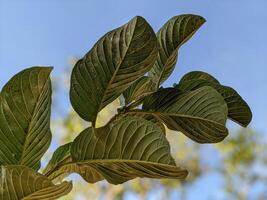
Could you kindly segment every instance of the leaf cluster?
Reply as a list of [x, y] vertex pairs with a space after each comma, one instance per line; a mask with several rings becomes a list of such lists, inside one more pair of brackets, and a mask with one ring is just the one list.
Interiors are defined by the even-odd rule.
[[[172, 17], [156, 34], [144, 18], [137, 16], [124, 25], [107, 33], [100, 39], [96, 43], [88, 53], [76, 63], [71, 74], [70, 99], [73, 108], [81, 118], [90, 123], [90, 126], [81, 132], [73, 141], [58, 148], [42, 173], [38, 172], [41, 159], [51, 142], [50, 120], [51, 108], [51, 82], [49, 77], [52, 67], [34, 67], [24, 70], [13, 77], [3, 88], [0, 97], [0, 148], [1, 182], [0, 199], [55, 199], [68, 193], [72, 186], [71, 182], [61, 182], [69, 173], [79, 173], [88, 183], [95, 183], [104, 179], [113, 184], [120, 184], [138, 177], [180, 179], [186, 179], [188, 171], [177, 165], [170, 151], [170, 146], [165, 134], [166, 127], [170, 129], [184, 134], [195, 142], [202, 143], [214, 143], [222, 141], [229, 133], [225, 125], [228, 117], [242, 126], [247, 126], [251, 120], [252, 116], [249, 106], [233, 88], [222, 85], [213, 77], [207, 73], [198, 71], [190, 72], [182, 77], [180, 81], [172, 87], [165, 88], [161, 87], [162, 83], [168, 79], [175, 67], [180, 47], [191, 38], [194, 34], [205, 22], [205, 18], [195, 15], [188, 14]], [[97, 127], [97, 117], [100, 111], [119, 97], [122, 102], [116, 115], [111, 118], [107, 124], [101, 127]]]

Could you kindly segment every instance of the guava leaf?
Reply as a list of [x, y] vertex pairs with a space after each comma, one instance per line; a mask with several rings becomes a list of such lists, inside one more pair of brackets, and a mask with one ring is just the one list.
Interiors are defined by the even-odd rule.
[[246, 127], [251, 121], [252, 119], [252, 113], [249, 106], [246, 102], [233, 88], [226, 86], [222, 85], [213, 77], [207, 73], [206, 72], [196, 71], [192, 71], [194, 72], [190, 72], [183, 76], [179, 83], [176, 87], [181, 90], [186, 91], [191, 91], [199, 88], [205, 86], [210, 86], [217, 90], [222, 96], [226, 102], [228, 107], [228, 117], [234, 121], [242, 126]]
[[51, 82], [49, 76], [52, 69], [51, 67], [33, 67], [22, 71], [16, 75], [4, 86], [0, 95], [0, 165], [24, 165], [34, 169], [39, 169], [40, 165], [40, 160], [48, 148], [51, 140], [50, 122], [51, 104]]
[[91, 183], [95, 183], [104, 179], [101, 174], [98, 173], [94, 168], [87, 166], [78, 165], [74, 162], [72, 160], [70, 152], [72, 142], [61, 146], [55, 151], [52, 157], [47, 166], [43, 172], [49, 179], [53, 180], [53, 182], [58, 183], [56, 182], [61, 182], [64, 178], [73, 173], [77, 173], [82, 177], [88, 182]]
[[117, 118], [116, 116], [117, 120], [119, 118], [131, 116], [135, 117], [139, 117], [149, 121], [152, 122], [159, 127], [164, 135], [166, 135], [166, 130], [164, 125], [160, 118], [154, 115], [144, 113], [140, 112], [125, 112], [127, 113], [119, 114]]
[[161, 129], [156, 125], [154, 123], [141, 118], [128, 116], [128, 117], [118, 119], [113, 121], [106, 126], [99, 129], [88, 128], [81, 133], [74, 141], [71, 150], [71, 154], [74, 161], [82, 165], [86, 165], [94, 168], [109, 182], [113, 184], [119, 184], [138, 177], [184, 179], [187, 175], [187, 171], [177, 167], [170, 153], [170, 146]]
[[137, 101], [144, 98], [145, 97], [154, 92], [155, 86], [155, 84], [150, 77], [145, 76], [141, 78], [140, 78], [125, 91], [124, 91], [123, 95], [125, 99], [125, 105], [127, 105], [132, 102], [135, 101]]
[[144, 18], [137, 16], [123, 26], [105, 34], [83, 58], [75, 64], [71, 77], [71, 82], [70, 97], [73, 108], [84, 120], [91, 121], [94, 126], [97, 115], [99, 111], [118, 97], [132, 84], [138, 79], [142, 77], [154, 64], [158, 51], [158, 47], [156, 35], [151, 27]]
[[177, 57], [179, 48], [192, 37], [197, 30], [205, 23], [205, 19], [200, 16], [188, 14], [183, 15], [179, 15], [172, 18], [166, 22], [162, 28], [158, 31], [157, 36], [159, 44], [159, 51], [156, 62], [148, 74], [153, 79], [156, 84], [156, 89], [170, 76], [174, 69], [177, 61]]
[[213, 143], [221, 141], [228, 135], [228, 131], [225, 125], [227, 118], [227, 106], [223, 98], [216, 90], [211, 87], [206, 86], [190, 92], [182, 92], [175, 88], [166, 88], [158, 91], [147, 97], [143, 105], [143, 110], [134, 110], [130, 112], [140, 112], [157, 116], [166, 124], [169, 129], [173, 130], [180, 131], [188, 137], [199, 143]]
[[54, 185], [48, 178], [43, 175], [38, 173], [31, 169], [25, 166], [17, 165], [9, 165], [5, 166], [2, 164], [0, 174], [0, 184], [1, 188], [0, 193], [0, 199], [7, 200], [53, 200], [63, 196], [67, 194], [71, 191], [72, 187], [72, 182], [64, 182], [58, 185]]

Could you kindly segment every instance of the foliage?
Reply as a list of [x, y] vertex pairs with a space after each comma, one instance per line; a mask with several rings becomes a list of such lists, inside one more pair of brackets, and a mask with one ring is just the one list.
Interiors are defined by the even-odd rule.
[[[70, 200], [78, 198], [85, 199], [102, 199], [111, 200], [115, 199], [120, 200], [127, 199], [129, 194], [136, 199], [144, 200], [145, 199], [178, 199], [182, 200], [191, 199], [227, 199], [231, 200], [238, 199], [266, 199], [267, 190], [265, 186], [267, 182], [266, 142], [263, 134], [249, 128], [241, 128], [236, 130], [232, 130], [230, 135], [222, 142], [215, 145], [203, 145], [193, 142], [182, 134], [175, 134], [175, 132], [170, 130], [166, 130], [166, 136], [171, 146], [171, 151], [174, 158], [190, 172], [186, 180], [181, 182], [174, 179], [164, 179], [160, 180], [148, 179], [135, 179], [124, 184], [118, 185], [112, 185], [102, 181], [92, 185], [84, 182], [80, 176], [73, 175], [67, 179], [75, 180], [74, 185], [75, 189], [64, 198], [64, 200]], [[56, 120], [56, 124], [61, 124], [61, 126], [55, 128], [64, 130], [64, 135], [56, 142], [62, 144], [70, 142], [69, 134], [75, 135], [78, 133], [72, 130], [83, 129], [83, 121], [71, 110], [64, 119], [60, 118]], [[105, 108], [99, 117], [99, 121], [104, 121], [113, 115], [115, 109]], [[216, 176], [216, 180], [212, 184], [212, 188], [208, 188], [210, 183], [205, 181], [210, 178], [214, 179]], [[111, 107], [117, 108], [118, 101], [114, 101]], [[203, 184], [203, 193], [198, 187]], [[61, 80], [61, 76], [56, 78]], [[195, 197], [199, 195], [203, 195], [200, 197]]]
[[[222, 85], [209, 74], [202, 72], [192, 72], [184, 76], [178, 84], [171, 88], [158, 88], [169, 77], [175, 66], [179, 49], [200, 27], [206, 21], [202, 17], [194, 15], [182, 15], [171, 18], [156, 34], [144, 18], [137, 16], [124, 25], [104, 35], [82, 59], [78, 60], [74, 67], [71, 75], [70, 94], [70, 100], [74, 109], [81, 118], [91, 123], [90, 127], [86, 127], [75, 139], [57, 149], [41, 175], [38, 171], [40, 167], [40, 161], [51, 141], [50, 121], [51, 105], [51, 82], [49, 77], [52, 67], [34, 67], [24, 70], [13, 77], [3, 88], [0, 97], [0, 131], [1, 199], [55, 199], [68, 193], [72, 187], [71, 182], [61, 182], [65, 177], [74, 172], [80, 174], [88, 183], [95, 183], [104, 179], [113, 184], [120, 184], [138, 177], [165, 179], [185, 179], [188, 171], [177, 165], [171, 154], [171, 148], [166, 136], [164, 123], [171, 130], [181, 132], [189, 138], [198, 143], [214, 143], [222, 141], [228, 134], [226, 123], [227, 117], [244, 126], [248, 125], [252, 117], [251, 111], [246, 103], [234, 89]], [[98, 119], [100, 111], [118, 98], [121, 98], [121, 106], [116, 114], [104, 126], [99, 126]], [[24, 185], [29, 185], [32, 189], [28, 189]]]

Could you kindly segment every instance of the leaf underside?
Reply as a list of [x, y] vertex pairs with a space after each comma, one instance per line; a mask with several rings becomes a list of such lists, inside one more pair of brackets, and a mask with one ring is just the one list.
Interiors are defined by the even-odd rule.
[[[76, 173], [89, 183], [95, 183], [104, 179], [113, 184], [120, 184], [138, 177], [155, 178], [185, 179], [188, 174], [187, 170], [178, 167], [171, 155], [169, 141], [168, 143], [164, 123], [169, 129], [181, 132], [191, 139], [199, 143], [214, 143], [222, 141], [229, 133], [225, 126], [227, 117], [245, 127], [251, 122], [252, 114], [248, 105], [233, 88], [221, 85], [219, 81], [207, 73], [198, 71], [191, 72], [182, 77], [178, 85], [171, 88], [158, 89], [162, 83], [168, 79], [175, 67], [180, 47], [189, 40], [200, 27], [205, 23], [205, 19], [200, 16], [187, 14], [173, 17], [156, 34], [144, 18], [137, 16], [124, 25], [105, 34], [82, 59], [78, 60], [74, 67], [71, 75], [70, 100], [73, 107], [80, 117], [87, 121], [92, 122], [92, 127], [84, 129], [74, 141], [59, 147], [55, 152], [42, 174], [38, 173], [41, 164], [40, 160], [49, 147], [51, 140], [50, 122], [52, 93], [50, 75], [53, 67], [33, 67], [22, 71], [13, 77], [3, 88], [0, 95], [0, 199], [7, 200], [53, 200], [68, 194], [72, 188], [72, 182], [61, 181], [72, 173]], [[95, 128], [97, 116], [101, 110], [120, 96], [124, 100], [122, 108], [118, 109], [119, 114], [115, 115], [106, 125], [100, 128]]]
[[83, 131], [75, 140], [72, 145], [71, 152], [74, 161], [83, 166], [87, 166], [92, 167], [98, 171], [107, 181], [113, 184], [120, 184], [137, 177], [160, 178], [165, 178], [184, 179], [187, 175], [187, 171], [177, 167], [173, 159], [170, 154], [170, 149], [169, 144], [160, 128], [152, 122], [146, 120], [141, 118], [134, 117], [130, 117], [121, 118], [100, 129], [95, 129], [89, 128]]
[[190, 39], [199, 28], [205, 23], [205, 19], [200, 16], [188, 14], [176, 16], [167, 21], [162, 28], [158, 31], [157, 35], [159, 46], [159, 52], [156, 61], [154, 65], [148, 74], [153, 79], [156, 84], [156, 89], [166, 80], [167, 80], [170, 75], [173, 71], [175, 67], [177, 61], [178, 51], [181, 46]]
[[116, 117], [115, 115], [115, 119], [131, 116], [136, 117], [142, 118], [151, 122], [152, 122], [159, 127], [164, 135], [166, 135], [166, 131], [165, 127], [162, 122], [160, 118], [155, 115], [148, 114], [141, 112], [133, 112], [129, 111], [131, 112], [127, 112], [123, 114], [120, 114]]
[[191, 91], [199, 88], [205, 86], [210, 86], [217, 90], [222, 96], [226, 102], [228, 107], [228, 117], [242, 126], [246, 127], [251, 121], [252, 119], [252, 113], [248, 105], [245, 101], [233, 88], [226, 86], [222, 85], [213, 77], [207, 73], [199, 71], [192, 71], [194, 72], [190, 72], [183, 77], [180, 81], [177, 87], [181, 90], [186, 91]]
[[123, 95], [125, 99], [125, 105], [127, 105], [132, 102], [140, 100], [154, 92], [155, 88], [155, 84], [150, 77], [145, 76], [139, 79], [126, 90], [123, 94]]
[[50, 122], [51, 104], [51, 84], [49, 76], [52, 69], [51, 67], [32, 67], [21, 72], [16, 75], [4, 86], [0, 95], [0, 165], [24, 165], [37, 170], [40, 166], [40, 160], [41, 158], [48, 148], [51, 140]]
[[216, 90], [210, 87], [206, 86], [190, 92], [182, 92], [175, 88], [168, 88], [162, 89], [147, 98], [143, 105], [143, 110], [131, 111], [134, 112], [141, 112], [158, 116], [166, 124], [169, 129], [173, 130], [180, 131], [193, 140], [199, 143], [212, 143], [221, 141], [228, 135], [228, 131], [225, 125], [227, 117], [227, 106], [224, 100]]
[[25, 166], [13, 165], [9, 165], [5, 166], [1, 166], [0, 181], [1, 188], [0, 193], [0, 199], [7, 200], [51, 200], [56, 199], [67, 194], [71, 191], [72, 187], [72, 183], [64, 182], [58, 185], [54, 185], [48, 178], [44, 176]]
[[152, 66], [157, 56], [158, 48], [156, 36], [150, 25], [141, 17], [136, 17], [123, 26], [112, 31], [103, 36], [85, 56], [75, 64], [71, 77], [71, 82], [70, 97], [73, 108], [84, 120], [90, 121], [94, 124], [99, 111], [117, 98], [133, 83], [147, 72]]
[[90, 183], [94, 183], [100, 181], [104, 179], [94, 168], [87, 166], [77, 165], [76, 163], [72, 162], [72, 159], [70, 154], [70, 150], [72, 143], [67, 143], [67, 144], [60, 146], [54, 153], [52, 157], [47, 166], [43, 172], [48, 178], [52, 180], [56, 183], [61, 182], [64, 178], [73, 173], [77, 173], [82, 177], [88, 182]]

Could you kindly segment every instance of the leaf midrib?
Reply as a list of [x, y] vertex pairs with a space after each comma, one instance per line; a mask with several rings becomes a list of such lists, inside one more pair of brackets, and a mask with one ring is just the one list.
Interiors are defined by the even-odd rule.
[[[122, 58], [119, 63], [113, 74], [104, 91], [103, 95], [101, 99], [101, 101], [97, 109], [96, 115], [92, 122], [92, 126], [95, 127], [95, 124], [97, 117], [98, 114], [101, 109], [103, 103], [103, 99], [104, 100], [109, 87], [114, 80], [119, 69], [120, 69], [121, 65], [123, 62], [126, 56], [130, 46], [131, 46], [132, 41], [136, 28], [137, 21], [138, 19], [136, 18], [134, 26], [134, 29], [132, 34], [131, 37], [129, 44], [126, 49], [125, 53], [122, 57]], [[125, 27], [122, 27], [123, 31]]]
[[172, 113], [156, 112], [152, 112], [140, 110], [132, 110], [127, 112], [136, 113], [140, 113], [152, 115], [157, 116], [163, 115], [166, 116], [173, 116], [181, 118], [189, 118], [198, 120], [203, 121], [205, 121], [219, 125], [224, 127], [224, 125], [212, 120], [202, 118], [195, 116], [180, 114]]
[[133, 160], [123, 159], [97, 159], [93, 160], [92, 158], [92, 160], [76, 161], [78, 162], [68, 163], [71, 164], [75, 164], [79, 165], [86, 164], [103, 163], [138, 163], [154, 165], [158, 165], [168, 167], [175, 168], [179, 169], [180, 168], [174, 165], [167, 164], [154, 162], [150, 161]]
[[29, 136], [28, 138], [29, 131], [31, 130], [32, 123], [32, 120], [34, 117], [37, 111], [38, 110], [36, 110], [38, 106], [37, 106], [39, 101], [42, 96], [44, 92], [44, 88], [48, 86], [46, 85], [51, 83], [50, 82], [49, 76], [48, 76], [46, 81], [43, 87], [41, 88], [41, 92], [35, 104], [34, 110], [29, 121], [30, 121], [25, 137], [25, 139], [22, 149], [22, 151], [20, 159], [18, 162], [18, 164], [21, 164], [23, 160], [26, 148], [26, 144], [29, 144], [28, 141]]
[[[22, 198], [22, 200], [31, 200], [29, 199], [31, 196], [31, 199], [33, 195], [34, 199], [36, 199], [36, 194], [38, 197], [42, 197], [42, 199], [47, 199], [47, 196], [50, 197], [50, 194], [48, 193], [44, 193], [44, 191], [46, 192], [48, 190], [52, 188], [54, 188], [52, 189], [56, 188], [61, 190], [57, 190], [57, 192], [52, 193], [57, 196], [58, 195], [62, 194], [66, 191], [68, 191], [73, 187], [67, 182], [65, 181], [63, 182], [62, 183], [58, 185], [54, 185], [47, 187], [43, 188], [32, 193]], [[42, 194], [37, 195], [39, 194], [37, 193], [41, 193]]]
[[168, 164], [154, 162], [148, 161], [135, 160], [121, 159], [94, 159], [96, 160], [90, 159], [92, 160], [76, 161], [75, 161], [68, 163], [58, 165], [52, 170], [46, 173], [45, 175], [48, 177], [54, 173], [55, 172], [61, 169], [61, 167], [67, 167], [73, 165], [77, 165], [79, 168], [79, 165], [91, 164], [104, 163], [139, 163], [151, 165], [156, 165], [164, 167], [175, 168], [176, 168], [181, 171], [185, 171], [185, 169], [183, 169], [177, 166]]
[[174, 55], [173, 54], [177, 51], [177, 55], [178, 53], [178, 51], [180, 47], [194, 35], [194, 33], [196, 33], [199, 28], [206, 22], [204, 20], [204, 23], [203, 23], [197, 28], [188, 35], [179, 45], [175, 48], [170, 56], [169, 56], [164, 64], [163, 69], [161, 72], [157, 82], [157, 88], [159, 88], [161, 78], [163, 74], [164, 71], [165, 73], [166, 65], [166, 64], [170, 57]]
[[163, 76], [163, 72], [167, 71], [166, 70], [166, 64], [172, 55], [173, 56], [176, 52], [176, 50], [178, 55], [178, 51], [180, 47], [178, 46], [167, 59], [165, 63], [164, 62], [163, 70], [161, 70], [159, 77], [156, 84], [156, 88], [159, 88], [162, 76]]

